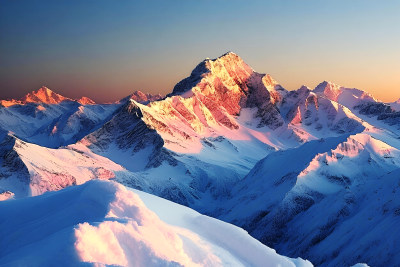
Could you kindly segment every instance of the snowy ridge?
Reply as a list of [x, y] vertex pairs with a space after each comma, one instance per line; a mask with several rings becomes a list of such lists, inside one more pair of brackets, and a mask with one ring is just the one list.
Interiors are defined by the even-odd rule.
[[[75, 197], [81, 206], [95, 204], [98, 209], [91, 207], [91, 212], [68, 224], [64, 230], [43, 233], [44, 242], [55, 249], [65, 246], [66, 255], [77, 262], [130, 265], [134, 259], [141, 263], [196, 265], [258, 265], [265, 255], [276, 255], [253, 241], [242, 231], [233, 233], [234, 239], [226, 240], [224, 222], [213, 223], [212, 231], [207, 231], [210, 218], [198, 215], [186, 222], [188, 209], [136, 191], [161, 220], [151, 214], [138, 199], [114, 183], [84, 182], [94, 179], [112, 179], [124, 185], [159, 196], [244, 228], [251, 235], [286, 256], [307, 258], [319, 266], [350, 266], [362, 261], [377, 267], [399, 265], [399, 235], [393, 230], [399, 222], [400, 132], [400, 112], [395, 103], [382, 103], [361, 90], [341, 86], [325, 81], [312, 90], [305, 86], [293, 91], [287, 91], [268, 74], [257, 73], [236, 54], [229, 52], [220, 57], [203, 61], [165, 97], [137, 92], [113, 104], [96, 104], [85, 98], [78, 101], [63, 98], [45, 88], [30, 96], [23, 102], [3, 104], [0, 111], [0, 200], [36, 195], [84, 183], [84, 185], [39, 197], [45, 206], [49, 195], [70, 201]], [[37, 248], [14, 243], [10, 249], [41, 255]], [[11, 252], [8, 256], [6, 248], [0, 258], [12, 263], [19, 263]], [[158, 233], [164, 246], [157, 246], [151, 233]], [[99, 200], [97, 194], [111, 192], [108, 199]], [[286, 259], [290, 267], [305, 261]], [[69, 242], [56, 245], [58, 234]], [[249, 252], [238, 248], [242, 241], [250, 248]], [[178, 219], [170, 219], [166, 213], [172, 210]], [[111, 251], [109, 257], [101, 251]], [[142, 246], [131, 247], [139, 241]], [[8, 247], [0, 240], [0, 247]]]
[[387, 129], [391, 131], [396, 131], [400, 129], [400, 110], [397, 102], [387, 104], [379, 101], [370, 94], [361, 90], [353, 88], [347, 88], [325, 81], [317, 86], [314, 90], [317, 94], [345, 106], [349, 109], [361, 119], [375, 126]]
[[25, 142], [11, 135], [6, 135], [0, 145], [0, 191], [9, 192], [6, 194], [1, 194], [4, 196], [19, 198], [27, 196], [34, 196], [42, 194], [48, 191], [55, 191], [73, 185], [81, 184], [92, 179], [106, 179], [115, 178], [115, 173], [125, 171], [122, 167], [107, 159], [91, 152], [83, 147], [78, 151], [76, 145], [72, 148], [52, 149], [43, 147]]
[[395, 102], [391, 103], [390, 102], [390, 106], [391, 106], [393, 110], [398, 111], [400, 111], [400, 99]]
[[70, 99], [53, 92], [49, 88], [45, 87], [41, 87], [41, 88], [28, 94], [22, 99], [22, 103], [40, 103], [53, 104], [57, 104], [66, 100], [72, 100]]
[[78, 100], [74, 100], [63, 96], [54, 92], [47, 87], [43, 86], [36, 91], [29, 93], [20, 100], [10, 99], [12, 100], [0, 100], [0, 106], [7, 107], [15, 105], [22, 105], [30, 103], [56, 104], [66, 101], [74, 101], [78, 102], [83, 105], [90, 104], [95, 104], [94, 101], [87, 97], [83, 97]]
[[369, 102], [378, 102], [372, 95], [364, 91], [354, 88], [346, 88], [328, 81], [324, 81], [318, 85], [314, 90], [314, 92], [323, 96], [331, 100], [339, 103], [351, 109], [357, 105], [362, 103]]
[[289, 92], [285, 98], [283, 103], [280, 108], [280, 112], [291, 125], [296, 126], [300, 126], [303, 131], [317, 138], [332, 136], [348, 133], [354, 133], [362, 131], [362, 130], [369, 126], [356, 116], [346, 107], [334, 101], [321, 96], [312, 91], [308, 88], [303, 86], [296, 91]]
[[126, 97], [119, 101], [120, 102], [128, 102], [129, 100], [133, 100], [139, 103], [146, 103], [146, 104], [150, 102], [159, 100], [163, 98], [164, 97], [160, 94], [155, 94], [155, 95], [147, 93], [143, 93], [142, 91], [135, 91], [134, 93]]
[[92, 105], [96, 104], [93, 100], [87, 97], [84, 96], [82, 97], [81, 98], [77, 100], [77, 102], [83, 105]]
[[400, 99], [392, 103], [390, 103], [390, 106], [396, 111], [400, 111]]
[[[304, 255], [315, 264], [327, 266], [351, 265], [361, 261], [373, 265], [396, 265], [397, 246], [390, 245], [396, 239], [396, 235], [382, 239], [385, 232], [399, 222], [397, 195], [400, 188], [398, 182], [400, 175], [400, 151], [396, 142], [394, 147], [365, 133], [309, 142], [298, 148], [271, 154], [257, 164], [249, 174], [233, 189], [235, 197], [229, 200], [231, 204], [227, 206], [228, 212], [213, 213], [223, 220], [231, 221], [249, 231], [250, 234], [280, 252], [290, 256]], [[279, 167], [282, 162], [293, 162], [284, 169]], [[384, 256], [378, 259], [376, 253]], [[357, 230], [353, 229], [357, 224]], [[378, 248], [373, 244], [379, 244]]]
[[56, 148], [68, 144], [74, 143], [89, 133], [102, 125], [118, 109], [120, 105], [116, 104], [92, 105], [83, 105], [77, 102], [69, 101], [65, 101], [58, 104], [33, 103], [29, 103], [22, 105], [15, 105], [8, 107], [0, 107], [0, 128], [11, 132], [17, 137], [26, 141], [48, 147]]
[[[155, 130], [163, 139], [165, 148], [178, 153], [199, 153], [204, 147], [200, 141], [204, 138], [215, 138], [219, 136], [223, 136], [231, 140], [243, 140], [256, 139], [270, 146], [274, 143], [269, 136], [285, 131], [287, 136], [292, 135], [293, 141], [300, 143], [327, 135], [335, 135], [346, 132], [359, 132], [363, 127], [362, 122], [347, 109], [324, 98], [320, 98], [308, 90], [299, 89], [298, 91], [289, 93], [273, 79], [268, 75], [256, 73], [238, 56], [233, 53], [228, 53], [214, 60], [208, 59], [199, 64], [193, 71], [191, 76], [178, 83], [171, 94], [163, 100], [150, 102], [146, 105], [139, 104], [135, 101], [130, 103], [134, 109], [140, 110], [141, 120], [151, 129]], [[308, 113], [318, 112], [321, 105], [321, 116], [312, 119], [321, 121], [312, 124], [317, 130], [326, 129], [319, 134], [306, 132], [309, 129], [302, 129], [293, 126], [304, 120]], [[244, 109], [252, 109], [253, 113], [246, 121], [237, 121]], [[256, 135], [253, 128], [247, 126], [252, 124], [256, 127]], [[272, 145], [278, 149], [284, 148], [276, 144]], [[310, 104], [310, 100], [314, 102], [314, 110]], [[306, 127], [311, 123], [305, 122]], [[262, 130], [263, 126], [268, 128]]]
[[141, 103], [146, 103], [160, 99], [163, 96], [159, 95], [144, 94], [138, 91], [114, 104], [97, 104], [92, 100], [84, 96], [78, 100], [74, 100], [67, 98], [55, 93], [46, 87], [42, 87], [37, 91], [30, 93], [21, 101], [11, 100], [1, 107], [0, 105], [0, 128], [11, 132], [20, 139], [43, 146], [54, 148], [75, 143], [82, 138], [100, 127], [111, 118], [118, 109], [130, 99], [134, 99]]
[[[121, 185], [111, 182], [93, 181], [85, 184], [33, 198], [14, 201], [7, 201], [0, 203], [0, 231], [2, 238], [0, 245], [0, 261], [6, 264], [40, 266], [63, 262], [72, 265], [87, 263], [91, 265], [152, 266], [168, 265], [183, 266], [313, 266], [310, 262], [299, 259], [292, 259], [276, 254], [276, 252], [250, 237], [246, 232], [239, 228], [202, 215], [194, 211], [162, 199], [139, 192], [128, 191]], [[168, 223], [158, 217], [156, 213], [163, 209], [171, 210]], [[146, 204], [159, 207], [155, 213], [146, 207]], [[141, 197], [146, 199], [144, 204]], [[20, 239], [15, 236], [25, 237]]]
[[[362, 131], [365, 127], [364, 123], [345, 107], [323, 97], [318, 96], [309, 90], [300, 89], [295, 92], [288, 92], [268, 75], [255, 72], [235, 53], [228, 53], [218, 58], [204, 60], [192, 71], [191, 76], [178, 83], [171, 94], [165, 99], [144, 104], [131, 99], [101, 128], [79, 141], [94, 152], [107, 157], [131, 171], [142, 171], [148, 184], [133, 182], [123, 179], [124, 184], [136, 187], [186, 205], [193, 205], [201, 199], [203, 194], [218, 198], [218, 196], [228, 194], [229, 188], [244, 176], [256, 162], [272, 151], [295, 147], [305, 142], [323, 137], [336, 136], [346, 133], [356, 133]], [[170, 173], [167, 176], [160, 173]], [[204, 173], [204, 169], [211, 170]]]

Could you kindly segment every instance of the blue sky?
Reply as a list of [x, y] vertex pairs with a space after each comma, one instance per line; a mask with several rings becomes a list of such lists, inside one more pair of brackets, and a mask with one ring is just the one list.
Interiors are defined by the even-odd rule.
[[294, 90], [303, 84], [313, 87], [325, 79], [350, 87], [356, 87], [366, 90], [387, 102], [400, 97], [400, 7], [400, 1], [242, 1], [232, 0], [201, 1], [177, 0], [171, 1], [85, 0], [51, 1], [18, 0], [2, 0], [0, 4], [0, 98], [19, 97], [44, 85], [70, 98], [85, 95], [99, 101], [109, 101], [119, 99], [135, 90], [150, 92], [168, 93], [179, 80], [187, 76], [197, 63], [207, 57], [214, 58], [228, 51], [234, 51], [257, 71], [270, 74], [286, 88]]

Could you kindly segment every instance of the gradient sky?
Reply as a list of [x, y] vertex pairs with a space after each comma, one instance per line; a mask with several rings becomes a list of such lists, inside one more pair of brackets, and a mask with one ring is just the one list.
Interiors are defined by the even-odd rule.
[[178, 81], [189, 75], [192, 69], [206, 57], [215, 58], [227, 51], [234, 51], [258, 72], [269, 73], [287, 89], [297, 89], [303, 84], [313, 88], [321, 81], [327, 80], [349, 87], [355, 87], [368, 91], [381, 100], [390, 101], [400, 98], [400, 1], [339, 0], [333, 1], [299, 1], [187, 0], [132, 1], [124, 0], [70, 0], [66, 1], [0, 0], [0, 98], [18, 98], [44, 85], [65, 96], [75, 98], [85, 95], [97, 101], [113, 101], [121, 98], [136, 90], [154, 93], [168, 93]]

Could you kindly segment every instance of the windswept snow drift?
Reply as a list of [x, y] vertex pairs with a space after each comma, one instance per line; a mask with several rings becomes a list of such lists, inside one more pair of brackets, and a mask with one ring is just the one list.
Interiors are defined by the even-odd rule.
[[[190, 209], [157, 197], [137, 191], [129, 191], [123, 186], [114, 182], [97, 180], [55, 192], [51, 192], [37, 197], [0, 202], [0, 263], [8, 265], [50, 266], [55, 264], [78, 265], [85, 263], [130, 266], [303, 266], [313, 266], [310, 262], [300, 259], [291, 259], [280, 255], [251, 237], [243, 230], [234, 226], [200, 214]], [[150, 210], [146, 205], [155, 211]]]

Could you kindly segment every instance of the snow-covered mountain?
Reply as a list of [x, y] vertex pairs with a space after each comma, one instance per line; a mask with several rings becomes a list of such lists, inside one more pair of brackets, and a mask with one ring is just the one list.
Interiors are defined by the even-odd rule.
[[336, 136], [346, 133], [360, 133], [365, 127], [364, 123], [348, 109], [337, 103], [315, 94], [310, 90], [302, 88], [294, 92], [288, 92], [269, 75], [255, 72], [237, 55], [231, 52], [215, 59], [206, 59], [193, 70], [190, 76], [177, 84], [171, 93], [164, 99], [143, 105], [132, 100], [128, 102], [101, 128], [85, 137], [80, 143], [86, 146], [96, 153], [111, 159], [131, 171], [139, 171], [147, 178], [140, 184], [124, 180], [124, 184], [136, 187], [186, 205], [195, 206], [203, 206], [202, 198], [218, 198], [229, 193], [231, 186], [241, 179], [254, 165], [257, 161], [273, 151], [295, 147], [305, 142], [323, 137]]
[[129, 100], [133, 100], [139, 103], [141, 103], [146, 104], [150, 102], [159, 100], [163, 98], [164, 97], [160, 94], [154, 94], [145, 93], [141, 91], [135, 91], [135, 92], [128, 96], [124, 98], [119, 101], [121, 104], [121, 102], [125, 103], [129, 101]]
[[[252, 235], [266, 244], [275, 248], [280, 253], [291, 256], [301, 255], [310, 259], [314, 264], [326, 266], [349, 266], [358, 262], [366, 262], [372, 266], [395, 266], [399, 260], [395, 255], [399, 253], [397, 244], [398, 236], [385, 234], [399, 224], [398, 209], [400, 204], [398, 195], [400, 172], [400, 143], [398, 139], [386, 138], [384, 142], [367, 133], [331, 138], [309, 142], [297, 148], [272, 153], [255, 165], [248, 175], [233, 188], [232, 198], [227, 201], [226, 208], [217, 210], [213, 215], [245, 228]], [[385, 142], [391, 142], [393, 146]]]
[[[384, 238], [398, 222], [399, 199], [397, 195], [400, 164], [400, 112], [394, 103], [389, 104], [381, 102], [362, 90], [344, 87], [324, 81], [313, 90], [305, 86], [293, 91], [287, 91], [269, 75], [256, 72], [237, 55], [231, 52], [214, 59], [207, 59], [197, 65], [188, 77], [179, 82], [167, 96], [145, 94], [138, 91], [112, 104], [97, 104], [86, 98], [77, 101], [65, 98], [47, 89], [41, 89], [35, 94], [29, 94], [22, 100], [4, 104], [0, 109], [0, 200], [36, 195], [95, 179], [112, 179], [126, 186], [144, 191], [190, 207], [200, 212], [234, 224], [247, 230], [251, 235], [284, 255], [309, 259], [315, 264], [325, 266], [349, 266], [361, 261], [376, 266], [400, 264], [397, 241], [400, 237], [394, 232], [390, 237]], [[119, 261], [126, 255], [139, 255], [148, 261], [150, 255], [128, 248], [123, 240], [132, 236], [143, 239], [128, 227], [137, 217], [118, 217], [118, 226], [109, 226], [104, 215], [81, 219], [92, 223], [84, 228], [100, 243], [109, 234], [115, 236]], [[203, 255], [208, 255], [186, 234], [183, 241], [186, 259], [193, 261], [210, 260], [210, 265], [215, 265], [214, 258], [194, 258], [189, 247]], [[81, 251], [91, 259], [106, 264], [113, 262], [86, 249], [96, 245], [86, 240]], [[233, 258], [220, 258], [223, 266], [238, 262], [248, 266], [248, 257], [243, 262], [241, 251], [234, 250]], [[156, 262], [169, 262], [152, 242], [144, 249], [152, 255], [157, 255]], [[94, 182], [91, 191], [101, 191], [103, 187]], [[157, 214], [170, 224], [165, 214], [169, 207]], [[61, 198], [69, 198], [67, 193], [53, 193]], [[120, 186], [105, 186], [120, 193]], [[211, 248], [220, 247], [220, 241], [210, 244]], [[92, 219], [100, 223], [94, 226]], [[80, 257], [77, 261], [89, 261]], [[132, 259], [127, 256], [125, 264]], [[119, 235], [121, 231], [130, 235]], [[67, 226], [72, 229], [76, 223]], [[99, 230], [101, 224], [105, 232]]]
[[390, 106], [396, 111], [400, 111], [400, 99], [398, 99], [398, 100], [392, 103], [390, 103]]
[[76, 142], [88, 134], [97, 129], [110, 119], [115, 112], [125, 103], [130, 99], [143, 103], [159, 99], [163, 96], [147, 94], [137, 91], [117, 103], [111, 104], [97, 104], [92, 100], [84, 96], [78, 100], [73, 100], [55, 93], [46, 87], [43, 87], [28, 94], [21, 100], [3, 100], [3, 107], [0, 107], [0, 126], [3, 130], [11, 132], [20, 139], [43, 146], [54, 148], [71, 144]]
[[398, 102], [396, 102], [389, 104], [379, 101], [368, 93], [358, 89], [352, 88], [346, 88], [333, 83], [324, 81], [314, 89], [315, 93], [345, 106], [351, 110], [355, 114], [362, 119], [373, 125], [396, 131], [400, 129], [400, 112]]
[[119, 104], [112, 104], [96, 105], [92, 100], [84, 97], [76, 101], [62, 96], [45, 87], [43, 87], [38, 90], [28, 94], [20, 101], [12, 100], [13, 104], [7, 104], [0, 107], [0, 126], [3, 130], [11, 132], [20, 139], [43, 146], [55, 148], [74, 143], [89, 133], [102, 125], [118, 108]]
[[120, 165], [116, 164], [108, 159], [95, 154], [83, 147], [79, 151], [77, 146], [69, 148], [52, 149], [25, 142], [11, 135], [3, 134], [0, 144], [0, 192], [4, 199], [12, 197], [17, 198], [28, 196], [36, 196], [48, 191], [55, 191], [73, 185], [81, 184], [92, 179], [108, 179], [116, 177], [116, 173], [125, 171]]
[[20, 100], [10, 99], [12, 100], [0, 100], [0, 106], [7, 107], [15, 105], [23, 105], [29, 103], [33, 103], [54, 104], [58, 104], [65, 101], [74, 101], [78, 102], [83, 105], [92, 104], [96, 103], [88, 97], [83, 97], [78, 100], [74, 100], [63, 96], [54, 92], [47, 87], [43, 86], [37, 90], [29, 93]]
[[108, 265], [119, 266], [292, 266], [304, 267], [313, 265], [308, 261], [288, 258], [280, 255], [251, 237], [243, 230], [234, 226], [200, 214], [190, 209], [157, 197], [137, 191], [129, 191], [117, 183], [101, 181], [93, 181], [82, 185], [32, 198], [4, 202], [0, 203], [0, 263], [11, 266], [26, 266], [78, 265], [91, 266]]
[[333, 83], [328, 81], [324, 81], [318, 85], [314, 90], [315, 93], [322, 95], [327, 98], [331, 100], [339, 103], [351, 109], [352, 108], [360, 104], [367, 102], [377, 102], [377, 100], [370, 94], [364, 91], [354, 88], [347, 88]]

